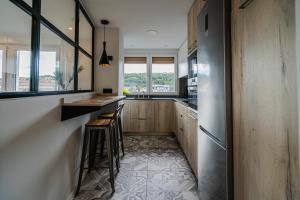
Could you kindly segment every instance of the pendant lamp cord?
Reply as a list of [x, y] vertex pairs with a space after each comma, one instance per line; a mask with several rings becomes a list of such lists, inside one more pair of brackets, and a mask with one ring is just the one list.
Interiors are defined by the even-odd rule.
[[105, 24], [104, 26], [104, 42], [105, 40]]

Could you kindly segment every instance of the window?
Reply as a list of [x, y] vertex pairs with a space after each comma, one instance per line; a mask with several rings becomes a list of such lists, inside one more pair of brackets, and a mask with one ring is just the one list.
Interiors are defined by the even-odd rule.
[[5, 92], [26, 92], [30, 91], [30, 71], [31, 66], [30, 62], [31, 58], [31, 29], [32, 17], [26, 13], [9, 1], [0, 1], [0, 12], [2, 16], [6, 16], [0, 18], [0, 23], [1, 27], [0, 36], [1, 53], [0, 57], [1, 61], [0, 68], [1, 76], [0, 74], [1, 83], [1, 87], [0, 93]]
[[73, 90], [74, 88], [74, 47], [73, 47], [43, 25], [41, 25], [40, 53], [39, 70], [39, 91], [62, 91]]
[[41, 13], [43, 17], [44, 17], [66, 35], [71, 39], [74, 40], [75, 38], [75, 1], [73, 0], [41, 0]]
[[145, 57], [125, 57], [124, 68], [124, 86], [127, 90], [128, 88], [129, 93], [134, 93], [147, 92], [147, 58]]
[[17, 75], [16, 90], [21, 92], [25, 92], [30, 90], [30, 69], [31, 55], [31, 51], [27, 50], [18, 50], [17, 53]]
[[84, 9], [80, 1], [68, 0], [26, 0], [10, 1], [0, 1], [0, 14], [5, 17], [0, 18], [0, 98], [10, 98], [51, 94], [65, 94], [67, 93], [93, 91], [93, 86], [92, 82], [93, 74], [93, 48], [94, 26]]
[[79, 33], [79, 44], [87, 53], [92, 54], [92, 27], [88, 20], [86, 19], [85, 15], [81, 12], [80, 11], [79, 24], [79, 28], [80, 26]]
[[78, 75], [78, 89], [81, 90], [90, 90], [92, 87], [90, 79], [91, 81], [92, 79], [92, 59], [91, 59], [81, 52], [79, 52], [79, 58]]
[[152, 68], [151, 66], [152, 71], [151, 78], [152, 82], [151, 86], [153, 94], [154, 93], [174, 93], [176, 88], [175, 81], [176, 83], [175, 66], [174, 57], [153, 57], [152, 60]]
[[176, 94], [176, 80], [177, 75], [176, 74], [175, 55], [172, 57], [155, 57], [148, 54], [148, 56], [142, 57], [128, 57], [130, 56], [124, 58], [124, 90], [131, 94], [145, 93], [148, 94]]

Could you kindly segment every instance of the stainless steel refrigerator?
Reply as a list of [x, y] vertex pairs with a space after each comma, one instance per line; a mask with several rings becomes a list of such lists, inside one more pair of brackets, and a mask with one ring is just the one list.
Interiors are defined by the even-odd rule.
[[229, 200], [233, 199], [233, 156], [232, 127], [232, 120], [231, 67], [230, 12], [231, 5], [229, 0], [207, 0], [205, 5], [198, 17], [198, 56], [198, 117], [199, 121], [198, 140], [198, 184], [200, 200]]

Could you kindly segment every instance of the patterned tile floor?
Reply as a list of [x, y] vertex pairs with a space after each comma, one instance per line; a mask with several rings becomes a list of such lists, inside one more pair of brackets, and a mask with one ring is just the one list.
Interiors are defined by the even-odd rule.
[[[125, 155], [121, 160], [121, 166], [120, 171], [115, 178], [115, 192], [112, 196], [110, 186], [108, 168], [102, 168], [93, 171], [87, 175], [82, 184], [81, 190], [74, 200], [106, 200], [110, 199], [117, 200], [198, 200], [196, 180], [186, 159], [183, 153], [179, 147], [175, 137], [167, 136], [127, 136], [124, 138], [125, 150]], [[103, 167], [107, 165], [106, 160], [101, 161], [97, 161], [98, 165]]]

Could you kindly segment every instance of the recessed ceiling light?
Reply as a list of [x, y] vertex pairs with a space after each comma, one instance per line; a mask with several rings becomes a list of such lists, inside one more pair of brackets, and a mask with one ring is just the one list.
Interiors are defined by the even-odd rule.
[[68, 30], [72, 31], [74, 29], [72, 27], [68, 27]]
[[159, 33], [158, 32], [157, 30], [147, 30], [148, 35], [155, 36]]

